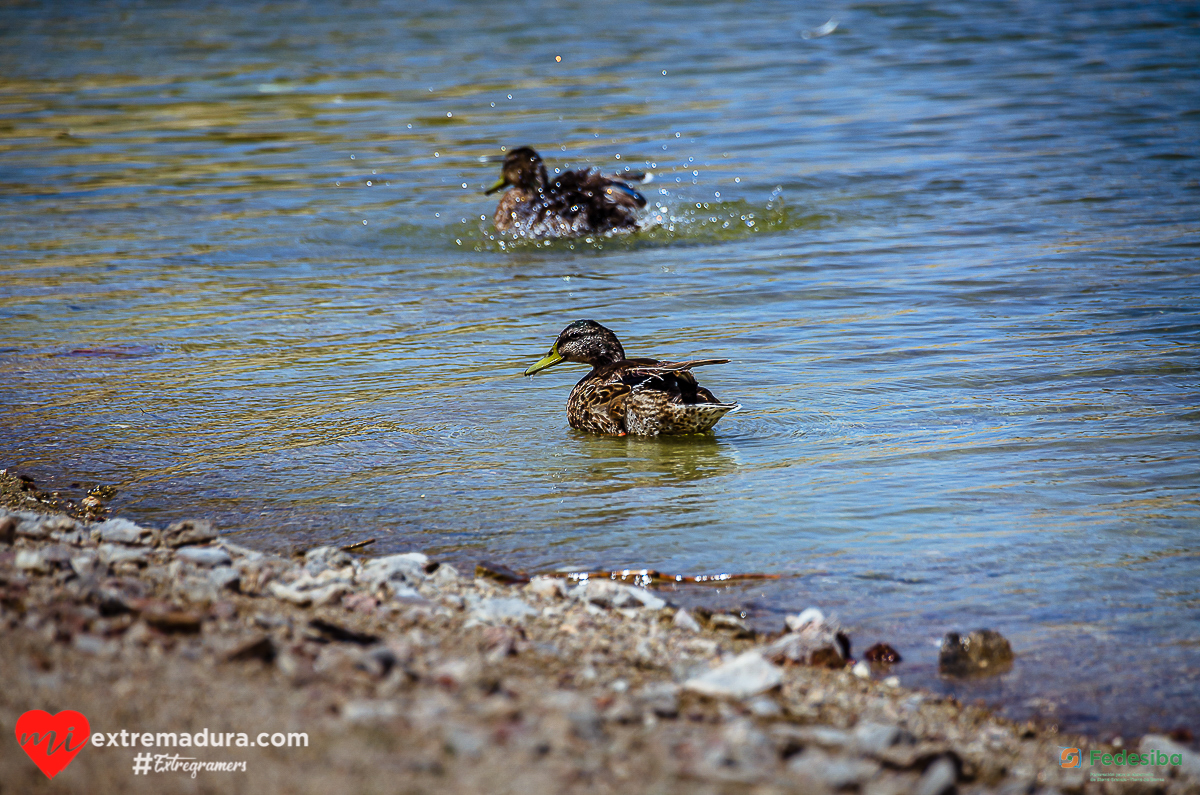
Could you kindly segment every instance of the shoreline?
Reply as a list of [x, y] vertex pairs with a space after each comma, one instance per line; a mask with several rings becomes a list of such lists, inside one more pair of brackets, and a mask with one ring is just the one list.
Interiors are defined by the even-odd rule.
[[[1078, 793], [1200, 792], [1200, 754], [1164, 736], [1148, 735], [1122, 749], [1029, 723], [1018, 725], [977, 706], [894, 684], [883, 668], [832, 657], [836, 628], [796, 616], [790, 631], [768, 635], [739, 626], [735, 616], [696, 616], [649, 591], [612, 580], [567, 581], [542, 577], [510, 584], [460, 571], [415, 552], [372, 558], [326, 546], [289, 559], [224, 541], [201, 520], [152, 529], [62, 501], [46, 504], [36, 489], [5, 472], [0, 483], [0, 622], [6, 633], [0, 668], [6, 682], [0, 709], [9, 727], [28, 709], [79, 710], [101, 735], [205, 732], [201, 748], [87, 747], [54, 781], [69, 791], [375, 791], [517, 792], [702, 791], [917, 793], [1054, 791]], [[203, 762], [243, 762], [236, 772], [175, 770], [134, 775], [135, 754], [186, 754]], [[34, 791], [46, 778], [14, 744], [0, 759], [0, 778], [19, 791]], [[1089, 755], [1135, 752], [1179, 754], [1180, 765], [1159, 767], [1091, 766]], [[255, 746], [254, 737], [305, 733], [308, 747]], [[1083, 762], [1073, 769], [1059, 766], [1062, 747], [1079, 747]], [[250, 743], [213, 746], [209, 734]]]

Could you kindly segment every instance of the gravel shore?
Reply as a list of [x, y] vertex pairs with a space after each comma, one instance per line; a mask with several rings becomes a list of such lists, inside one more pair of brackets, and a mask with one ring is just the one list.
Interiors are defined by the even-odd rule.
[[[736, 616], [689, 615], [651, 591], [613, 580], [501, 582], [494, 573], [458, 571], [418, 553], [373, 557], [324, 546], [290, 559], [225, 542], [203, 521], [151, 528], [47, 503], [28, 485], [3, 474], [0, 484], [0, 610], [2, 632], [0, 714], [9, 728], [28, 710], [78, 710], [106, 745], [91, 744], [51, 783], [10, 738], [0, 759], [0, 792], [515, 792], [769, 792], [945, 795], [952, 792], [1053, 793], [1200, 792], [1200, 755], [1178, 740], [1151, 734], [1123, 748], [1000, 719], [985, 709], [898, 686], [885, 666], [846, 659], [836, 630], [816, 611], [789, 618], [789, 630], [769, 637], [743, 626]], [[244, 764], [244, 769], [133, 773], [134, 760], [141, 753]], [[1093, 750], [1105, 754], [1161, 753], [1180, 763], [1145, 767], [1089, 765]], [[206, 745], [181, 748], [128, 743], [133, 734], [201, 734]], [[254, 738], [306, 734], [307, 746], [283, 747]], [[1071, 769], [1060, 766], [1062, 748], [1079, 748], [1083, 764]], [[249, 742], [213, 747], [212, 734], [249, 737]]]

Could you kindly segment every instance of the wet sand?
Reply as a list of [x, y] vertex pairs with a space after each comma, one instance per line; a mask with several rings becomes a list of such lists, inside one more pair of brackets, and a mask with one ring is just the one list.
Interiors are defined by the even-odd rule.
[[[886, 669], [817, 653], [834, 627], [765, 636], [741, 625], [736, 616], [691, 615], [648, 591], [608, 580], [573, 583], [545, 578], [508, 584], [413, 554], [376, 558], [325, 546], [288, 559], [224, 542], [202, 521], [151, 529], [89, 511], [5, 473], [0, 484], [0, 620], [5, 640], [0, 651], [0, 714], [8, 727], [29, 709], [76, 710], [88, 717], [92, 732], [246, 734], [305, 733], [308, 747], [87, 747], [51, 784], [11, 740], [0, 758], [0, 792], [520, 792], [694, 792], [1031, 793], [1200, 792], [1200, 757], [1184, 743], [1155, 734], [1118, 748], [1035, 724], [1016, 725], [975, 706], [898, 686]], [[245, 763], [244, 770], [133, 773], [135, 757], [146, 753]], [[1091, 751], [1113, 754], [1135, 750], [1179, 754], [1181, 765], [1157, 767], [1090, 766]], [[1071, 770], [1058, 764], [1062, 747], [1080, 747], [1086, 762]], [[1151, 781], [1100, 781], [1102, 775]]]

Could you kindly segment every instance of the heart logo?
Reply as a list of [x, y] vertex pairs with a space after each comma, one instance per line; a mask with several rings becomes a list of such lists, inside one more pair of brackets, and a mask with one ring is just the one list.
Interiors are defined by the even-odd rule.
[[42, 710], [32, 710], [23, 714], [16, 723], [15, 732], [18, 743], [43, 773], [52, 778], [64, 769], [87, 743], [90, 737], [90, 725], [85, 715], [73, 710], [63, 710], [54, 715]]

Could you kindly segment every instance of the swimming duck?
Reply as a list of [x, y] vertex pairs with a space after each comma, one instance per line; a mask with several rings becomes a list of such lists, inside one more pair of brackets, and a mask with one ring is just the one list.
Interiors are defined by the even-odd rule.
[[710, 391], [698, 385], [690, 369], [704, 365], [728, 363], [728, 358], [672, 362], [649, 359], [627, 359], [622, 346], [613, 331], [592, 320], [580, 320], [572, 323], [563, 330], [545, 357], [527, 369], [524, 374], [529, 376], [565, 361], [591, 365], [593, 369], [574, 386], [567, 401], [568, 422], [573, 428], [604, 434], [621, 436], [627, 434], [649, 436], [703, 433], [709, 430], [727, 413], [739, 408], [738, 403], [720, 403]]
[[[647, 204], [645, 198], [620, 179], [606, 177], [591, 168], [565, 171], [551, 181], [541, 157], [530, 147], [520, 147], [506, 154], [500, 180], [485, 192], [489, 195], [504, 188], [509, 188], [500, 199], [494, 218], [495, 228], [501, 232], [511, 232], [531, 238], [562, 238], [617, 231], [635, 231], [638, 227], [637, 210]], [[645, 180], [645, 175], [635, 174], [628, 179]]]

